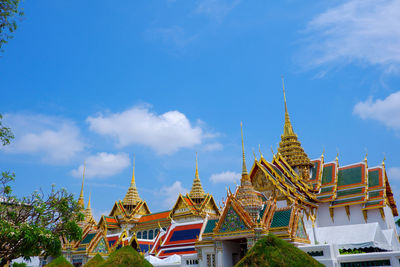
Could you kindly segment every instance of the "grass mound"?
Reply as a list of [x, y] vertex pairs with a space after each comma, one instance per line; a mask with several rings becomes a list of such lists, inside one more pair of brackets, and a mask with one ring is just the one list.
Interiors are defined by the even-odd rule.
[[58, 257], [50, 262], [50, 263], [45, 266], [47, 267], [73, 267], [73, 265], [67, 260], [62, 256], [60, 256]]
[[303, 266], [307, 267], [318, 266], [324, 266], [317, 261], [306, 253], [297, 248], [293, 245], [270, 234], [266, 237], [260, 240], [246, 253], [245, 257], [240, 260], [235, 267], [258, 267], [269, 266], [273, 267], [275, 266], [279, 267], [290, 266]]
[[94, 257], [87, 262], [84, 266], [85, 267], [96, 267], [100, 265], [105, 261], [101, 256], [100, 254], [96, 254], [95, 257]]
[[131, 266], [134, 267], [141, 266], [146, 267], [150, 267], [152, 266], [146, 259], [130, 246], [126, 246], [126, 247], [121, 248], [111, 253], [108, 258], [104, 263], [99, 266], [104, 267], [112, 267], [116, 266], [121, 267], [127, 267]]

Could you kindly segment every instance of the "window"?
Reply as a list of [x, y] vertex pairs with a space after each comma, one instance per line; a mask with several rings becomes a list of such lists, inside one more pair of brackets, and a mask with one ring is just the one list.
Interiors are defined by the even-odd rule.
[[158, 231], [160, 230], [156, 229], [155, 230], [154, 236], [156, 237], [158, 233]]
[[215, 254], [207, 254], [207, 267], [215, 267]]
[[143, 239], [147, 239], [147, 231], [144, 231], [143, 234]]
[[141, 239], [142, 235], [141, 232], [137, 232], [137, 238], [140, 239]]
[[149, 239], [153, 239], [153, 230], [150, 230], [149, 233]]

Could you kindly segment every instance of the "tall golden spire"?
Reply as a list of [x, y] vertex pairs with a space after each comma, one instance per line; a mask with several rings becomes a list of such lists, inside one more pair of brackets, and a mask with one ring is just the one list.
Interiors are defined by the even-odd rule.
[[84, 217], [85, 222], [89, 223], [93, 223], [92, 222], [96, 223], [93, 217], [91, 207], [91, 192], [89, 195], [88, 203], [86, 208], [83, 213], [84, 213], [84, 214], [85, 219]]
[[278, 152], [287, 162], [291, 167], [299, 173], [300, 177], [306, 180], [310, 180], [310, 169], [313, 165], [302, 147], [293, 129], [293, 127], [290, 121], [289, 115], [287, 107], [285, 89], [283, 77], [282, 78], [282, 83], [284, 100], [285, 110], [285, 119], [283, 135], [281, 137], [281, 142], [279, 143]]
[[244, 145], [243, 130], [243, 123], [241, 121], [241, 133], [242, 149], [242, 177], [245, 175], [248, 175], [246, 164], [245, 157]]
[[285, 112], [285, 119], [284, 130], [284, 134], [282, 135], [286, 136], [295, 135], [293, 128], [291, 124], [287, 107], [285, 91], [284, 80], [283, 76], [282, 75], [282, 80], [283, 94], [284, 98]]
[[133, 164], [133, 168], [131, 182], [131, 186], [135, 186], [135, 156], [134, 154]]
[[240, 201], [244, 208], [254, 220], [257, 218], [258, 212], [262, 204], [262, 202], [255, 191], [247, 171], [245, 160], [244, 144], [243, 129], [243, 125], [241, 122], [242, 151], [242, 174], [241, 183], [238, 189], [237, 193], [236, 198]]
[[141, 201], [141, 200], [137, 191], [137, 190], [135, 182], [135, 157], [134, 155], [133, 164], [133, 169], [130, 187], [129, 187], [127, 192], [123, 200], [124, 205], [130, 205], [128, 206], [136, 205], [137, 203]]
[[82, 182], [80, 195], [78, 200], [78, 204], [82, 207], [83, 210], [84, 208], [84, 199], [83, 192], [84, 184], [85, 168], [85, 163], [84, 161], [83, 174]]
[[190, 192], [189, 194], [190, 198], [191, 198], [196, 201], [196, 200], [200, 200], [196, 202], [200, 202], [203, 197], [204, 199], [205, 193], [202, 187], [198, 172], [198, 168], [197, 151], [196, 154], [196, 162], [195, 177], [193, 181], [192, 187]]

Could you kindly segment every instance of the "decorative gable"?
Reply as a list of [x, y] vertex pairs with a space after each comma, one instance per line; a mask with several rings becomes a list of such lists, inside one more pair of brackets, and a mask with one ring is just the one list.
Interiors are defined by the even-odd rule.
[[98, 243], [94, 250], [93, 249], [93, 253], [97, 253], [108, 254], [109, 252], [107, 248], [106, 242], [105, 241], [103, 237]]
[[249, 229], [239, 215], [233, 208], [234, 207], [230, 206], [222, 223], [219, 229], [219, 232], [228, 232], [241, 231]]

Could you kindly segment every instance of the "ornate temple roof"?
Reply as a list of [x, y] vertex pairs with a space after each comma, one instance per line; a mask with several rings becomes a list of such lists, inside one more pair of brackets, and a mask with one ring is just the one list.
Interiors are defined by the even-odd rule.
[[136, 205], [141, 201], [142, 201], [138, 193], [135, 182], [135, 160], [133, 163], [133, 170], [131, 182], [130, 186], [123, 200], [124, 205]]
[[198, 169], [197, 152], [196, 154], [196, 163], [195, 178], [194, 178], [191, 190], [189, 194], [190, 198], [195, 199], [202, 199], [205, 197], [205, 193], [202, 187], [200, 179], [199, 178]]
[[[309, 168], [313, 166], [313, 165], [302, 147], [300, 141], [299, 143], [298, 138], [293, 129], [289, 116], [286, 101], [285, 91], [284, 84], [282, 78], [285, 109], [285, 116], [284, 131], [281, 137], [281, 142], [279, 143], [278, 154], [279, 152], [293, 169], [297, 167], [302, 168], [306, 167]], [[303, 177], [307, 179], [308, 177]], [[305, 176], [309, 173], [305, 174]]]

